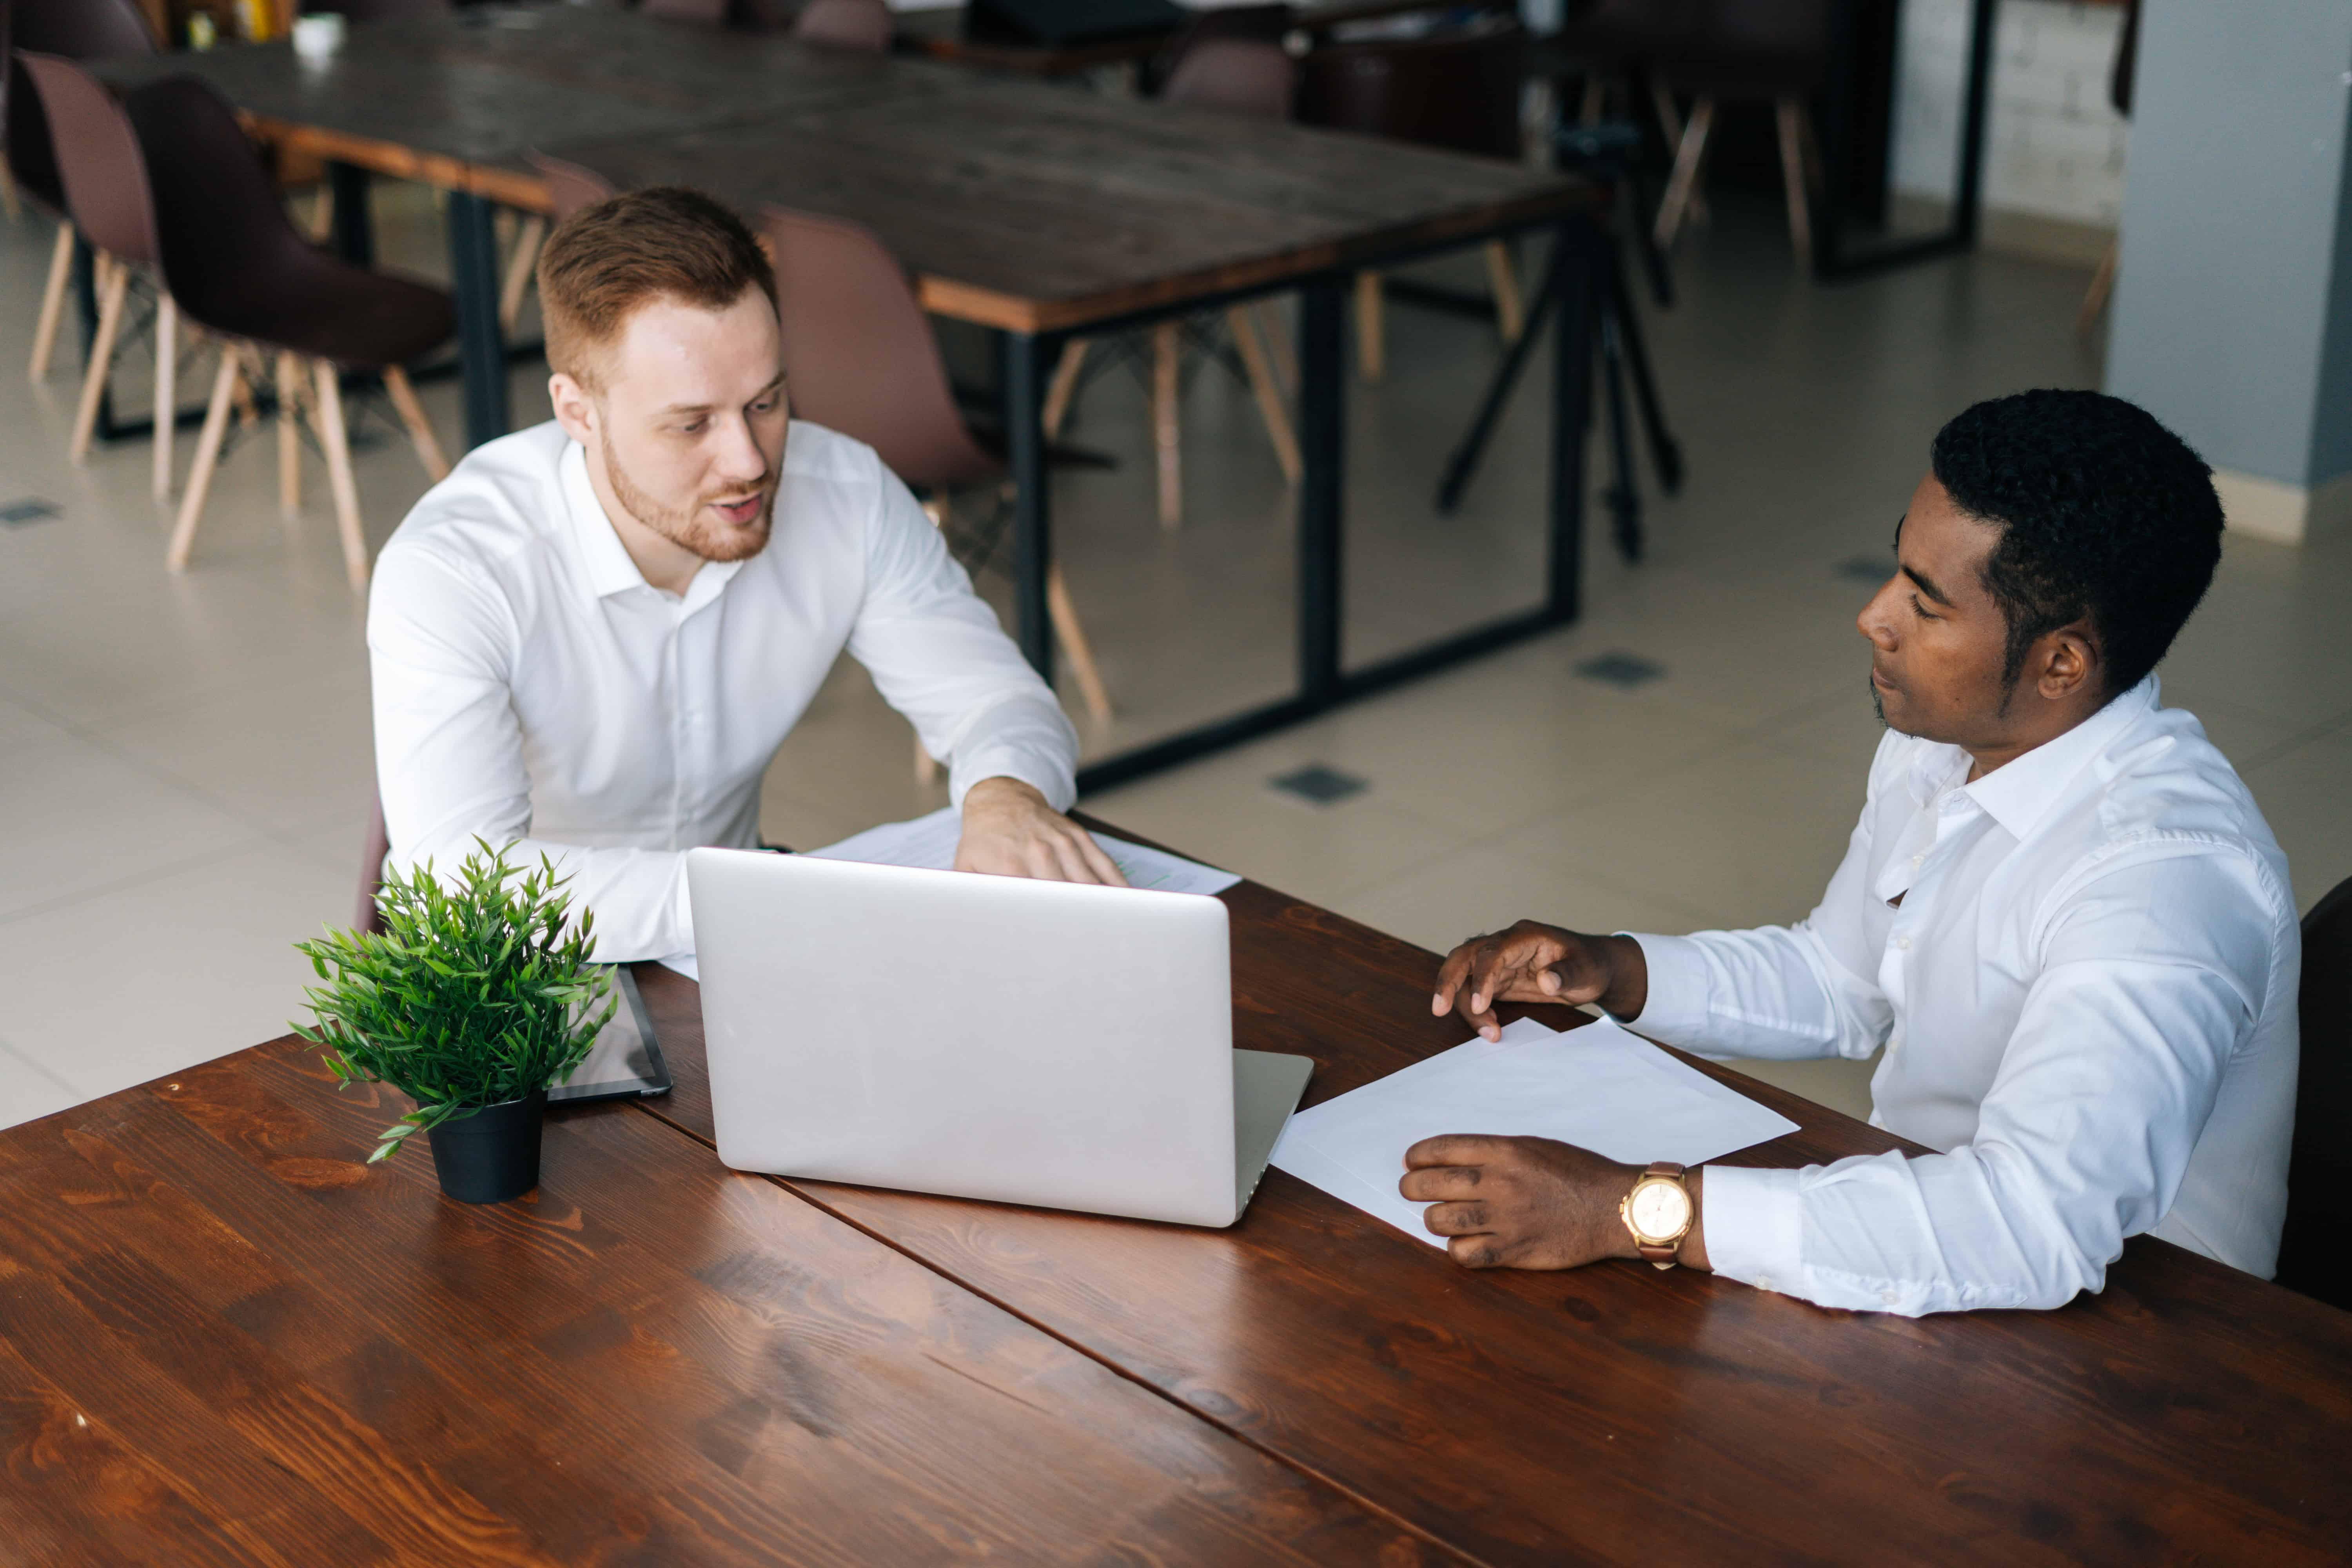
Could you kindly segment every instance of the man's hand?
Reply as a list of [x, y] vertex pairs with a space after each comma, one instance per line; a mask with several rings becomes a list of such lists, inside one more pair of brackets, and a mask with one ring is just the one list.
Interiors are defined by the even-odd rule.
[[980, 781], [967, 792], [962, 807], [962, 828], [954, 863], [954, 869], [1043, 879], [1123, 887], [1128, 884], [1116, 865], [1086, 830], [1051, 808], [1040, 792], [1026, 783], [1001, 776]]
[[[1449, 1135], [1423, 1140], [1408, 1149], [1399, 1191], [1407, 1199], [1431, 1203], [1423, 1222], [1432, 1233], [1444, 1237], [1454, 1261], [1469, 1268], [1570, 1268], [1603, 1258], [1639, 1257], [1638, 1248], [1617, 1210], [1643, 1171], [1563, 1142], [1541, 1138]], [[1680, 1262], [1706, 1268], [1701, 1220], [1696, 1217], [1679, 1251]], [[1695, 1169], [1685, 1177], [1696, 1210], [1701, 1195], [1703, 1172]]]
[[1638, 943], [1627, 937], [1584, 935], [1524, 920], [1503, 931], [1470, 939], [1455, 948], [1443, 963], [1433, 1000], [1433, 1013], [1441, 1016], [1454, 1007], [1487, 1039], [1499, 1038], [1500, 1026], [1492, 1011], [1496, 1002], [1595, 1004], [1620, 1018], [1636, 1017], [1646, 1001], [1646, 963]]

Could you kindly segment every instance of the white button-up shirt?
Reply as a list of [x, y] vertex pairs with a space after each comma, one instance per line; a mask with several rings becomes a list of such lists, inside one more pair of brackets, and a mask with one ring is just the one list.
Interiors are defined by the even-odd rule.
[[380, 554], [369, 613], [378, 775], [394, 865], [457, 866], [479, 837], [552, 858], [596, 919], [596, 957], [610, 962], [677, 955], [694, 947], [683, 852], [697, 846], [756, 847], [761, 774], [845, 647], [936, 756], [949, 760], [951, 798], [990, 775], [1025, 780], [1061, 810], [1073, 800], [1076, 736], [1048, 689], [1021, 658], [908, 489], [864, 444], [802, 420], [791, 425], [769, 545], [748, 561], [703, 564], [682, 597], [648, 585], [605, 516], [588, 479], [583, 452], [552, 421], [479, 447], [421, 500]]
[[1794, 927], [1638, 938], [1649, 964], [1649, 998], [1635, 1028], [1715, 1058], [1863, 1057], [1886, 1047], [1873, 1081], [1874, 1123], [1943, 1153], [1856, 1157], [1797, 1172], [1708, 1166], [1703, 1200], [1706, 1247], [1716, 1271], [1833, 1307], [1916, 1313], [1990, 1307], [2053, 1307], [2100, 1285], [2126, 1237], [2146, 1231], [2263, 1278], [2273, 1271], [2284, 1212], [2298, 1055], [2299, 934], [2285, 860], [2252, 798], [2189, 712], [2160, 708], [2153, 676], [2074, 729], [1969, 784], [1963, 750], [1890, 732], [1880, 744], [1850, 850], [1811, 917]]

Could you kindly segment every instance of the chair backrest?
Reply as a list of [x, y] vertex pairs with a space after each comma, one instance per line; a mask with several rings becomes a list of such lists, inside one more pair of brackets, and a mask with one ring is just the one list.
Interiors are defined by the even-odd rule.
[[80, 60], [157, 53], [157, 42], [133, 0], [7, 0], [11, 14], [9, 43], [13, 47]]
[[302, 0], [300, 14], [334, 13], [343, 15], [350, 24], [359, 24], [413, 16], [439, 15], [454, 9], [453, 0]]
[[353, 924], [355, 929], [371, 933], [381, 933], [384, 928], [377, 900], [385, 861], [391, 851], [380, 791], [372, 803], [371, 819], [365, 835]]
[[155, 259], [180, 310], [198, 324], [229, 335], [274, 341], [288, 303], [269, 292], [278, 268], [269, 264], [279, 251], [315, 254], [315, 248], [292, 226], [279, 202], [274, 178], [225, 100], [208, 83], [191, 76], [175, 74], [143, 85], [124, 97], [121, 104], [142, 152], [153, 200]]
[[2299, 998], [2300, 1066], [2286, 1215], [2276, 1276], [2278, 1283], [2352, 1311], [2352, 879], [2347, 879], [2319, 901], [2302, 921], [2303, 960]]
[[76, 227], [96, 247], [123, 260], [152, 264], [157, 260], [153, 204], [144, 159], [133, 129], [112, 94], [83, 68], [63, 58], [23, 50], [16, 56], [37, 92], [49, 126], [68, 212]]
[[1001, 466], [974, 442], [957, 408], [932, 331], [900, 267], [873, 234], [853, 223], [771, 208], [761, 222], [777, 278], [784, 364], [793, 413], [874, 446], [885, 464], [913, 488], [925, 489], [974, 483], [1000, 473]]
[[1463, 152], [1517, 159], [1520, 150], [1519, 105], [1528, 37], [1517, 23], [1489, 14], [1458, 28], [1422, 37], [1329, 43], [1311, 50], [1300, 64], [1297, 112], [1301, 121]]
[[887, 51], [895, 30], [893, 19], [884, 0], [809, 0], [793, 20], [791, 36], [803, 42], [827, 47], [875, 52]]
[[1296, 64], [1278, 44], [1264, 40], [1233, 37], [1202, 38], [1181, 56], [1160, 93], [1165, 101], [1242, 115], [1285, 121], [1290, 117], [1295, 93]]
[[575, 212], [616, 195], [612, 184], [590, 169], [533, 152], [527, 158], [543, 177], [549, 190], [553, 218], [559, 222]]
[[17, 53], [12, 50], [5, 68], [7, 86], [0, 114], [5, 114], [5, 155], [10, 174], [20, 193], [42, 209], [62, 216], [68, 203], [46, 110]]

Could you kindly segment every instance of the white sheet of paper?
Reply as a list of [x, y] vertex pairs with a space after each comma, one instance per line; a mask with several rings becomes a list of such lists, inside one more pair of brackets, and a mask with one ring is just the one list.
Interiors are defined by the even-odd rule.
[[1291, 1117], [1271, 1163], [1433, 1246], [1444, 1245], [1421, 1224], [1426, 1205], [1404, 1199], [1396, 1190], [1405, 1150], [1423, 1138], [1447, 1133], [1547, 1137], [1579, 1145], [1617, 1161], [1644, 1163], [1664, 1159], [1691, 1166], [1796, 1130], [1796, 1124], [1674, 1058], [1606, 1018], [1563, 1035], [1526, 1018], [1506, 1027], [1500, 1043], [1478, 1038]]
[[[961, 827], [960, 810], [951, 806], [912, 820], [881, 825], [826, 847], [804, 852], [810, 857], [923, 868], [951, 869]], [[1176, 892], [1213, 895], [1240, 882], [1240, 876], [1097, 832], [1092, 836], [1133, 887]], [[659, 960], [667, 967], [698, 981], [698, 968], [693, 953], [672, 955]]]
[[[960, 810], [951, 806], [909, 821], [882, 825], [806, 854], [818, 858], [940, 869], [951, 869], [961, 826]], [[1133, 887], [1176, 892], [1216, 894], [1240, 882], [1240, 876], [1097, 832], [1092, 836]]]

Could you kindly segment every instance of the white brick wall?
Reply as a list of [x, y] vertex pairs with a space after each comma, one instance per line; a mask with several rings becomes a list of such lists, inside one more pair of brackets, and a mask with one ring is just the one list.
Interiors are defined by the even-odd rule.
[[[2003, 0], [1999, 7], [1985, 161], [1984, 203], [1993, 208], [2111, 227], [2119, 219], [2127, 128], [2107, 102], [2107, 82], [2121, 26], [2120, 7], [2055, 0]], [[1948, 198], [1954, 189], [1959, 100], [1965, 81], [1968, 0], [1904, 0], [1895, 121], [1894, 184], [1901, 193]]]

